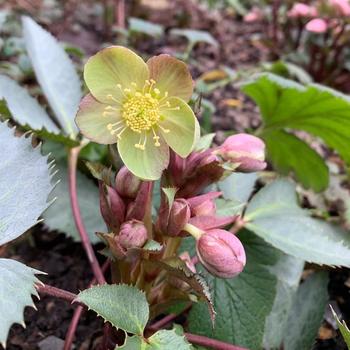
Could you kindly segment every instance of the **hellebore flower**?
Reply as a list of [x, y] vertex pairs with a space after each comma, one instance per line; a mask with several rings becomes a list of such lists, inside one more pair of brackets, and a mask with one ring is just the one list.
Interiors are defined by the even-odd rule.
[[323, 33], [327, 31], [328, 25], [326, 21], [320, 18], [315, 18], [307, 23], [305, 27], [307, 31], [320, 34], [321, 33]]
[[309, 17], [313, 17], [317, 16], [317, 10], [315, 7], [302, 3], [295, 3], [292, 8], [288, 11], [288, 17], [295, 18]]
[[197, 240], [196, 249], [199, 260], [208, 271], [215, 276], [223, 278], [231, 278], [241, 273], [246, 263], [246, 257], [244, 247], [238, 238], [233, 234], [227, 231], [220, 229], [215, 229], [203, 233]]
[[187, 103], [192, 95], [193, 87], [193, 81], [186, 65], [182, 62], [168, 55], [160, 55], [149, 59], [146, 63], [137, 55], [129, 49], [118, 46], [113, 46], [102, 50], [88, 60], [84, 69], [84, 78], [90, 93], [82, 100], [76, 118], [76, 122], [83, 135], [93, 141], [103, 144], [117, 144], [119, 154], [125, 165], [132, 173], [141, 178], [151, 180], [158, 179], [169, 162], [169, 147], [180, 156], [185, 158], [190, 154], [199, 135], [199, 124], [193, 112]]
[[264, 142], [260, 139], [254, 136], [246, 134], [237, 134], [227, 138], [224, 142], [214, 153], [222, 157], [224, 161], [231, 162], [237, 165], [236, 171], [247, 172], [253, 172], [262, 170], [266, 167], [265, 156], [265, 146]]
[[330, 5], [334, 7], [341, 16], [350, 16], [350, 4], [348, 0], [330, 0]]

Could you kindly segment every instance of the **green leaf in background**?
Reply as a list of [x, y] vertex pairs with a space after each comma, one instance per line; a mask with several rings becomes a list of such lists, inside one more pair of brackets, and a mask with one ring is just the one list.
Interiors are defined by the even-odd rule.
[[327, 188], [329, 181], [329, 173], [327, 165], [321, 156], [304, 142], [294, 135], [283, 130], [270, 132], [264, 139], [269, 157], [275, 169], [281, 174], [286, 176], [294, 172], [296, 180], [303, 184], [304, 188], [312, 188], [318, 192]]
[[76, 300], [83, 303], [114, 326], [132, 334], [142, 335], [149, 318], [149, 307], [144, 293], [135, 287], [127, 285], [115, 285], [106, 285], [94, 286], [79, 293]]
[[[270, 150], [274, 147], [279, 147], [284, 142], [292, 142], [289, 140], [281, 142], [283, 134], [279, 134], [278, 142], [274, 140], [274, 132], [284, 130], [302, 130], [322, 139], [330, 147], [337, 151], [346, 162], [350, 164], [350, 147], [348, 141], [350, 137], [350, 98], [334, 90], [315, 84], [304, 86], [295, 82], [272, 74], [264, 73], [243, 85], [242, 90], [256, 102], [260, 109], [264, 123], [260, 136], [270, 144]], [[306, 175], [298, 174], [299, 179], [305, 187], [310, 186], [318, 192], [325, 182], [325, 171], [322, 172], [323, 182], [318, 179], [319, 175], [314, 168], [316, 162], [318, 169], [322, 168], [321, 160], [314, 155]], [[286, 168], [286, 163], [291, 153], [289, 147], [285, 147], [283, 154], [284, 160], [283, 164], [273, 164], [277, 167]], [[302, 142], [298, 145], [294, 141], [294, 149], [298, 148], [298, 154], [304, 156], [305, 146]], [[296, 171], [295, 157], [290, 158], [294, 161], [288, 165]], [[281, 149], [278, 159], [283, 158]], [[302, 166], [306, 165], [305, 159]], [[310, 151], [308, 156], [310, 159]]]
[[287, 326], [288, 316], [293, 304], [294, 299], [297, 291], [304, 266], [304, 261], [301, 260], [288, 255], [281, 254], [279, 261], [268, 270], [277, 277], [277, 285], [276, 294], [272, 310], [271, 311], [266, 320], [264, 338], [264, 349], [279, 349], [284, 337], [285, 333], [288, 332]]
[[193, 46], [197, 44], [198, 43], [206, 43], [213, 46], [218, 47], [218, 43], [209, 32], [199, 30], [185, 29], [183, 29], [175, 28], [170, 30], [170, 34], [172, 35], [179, 36], [185, 36], [191, 46]]
[[328, 282], [328, 273], [322, 271], [314, 273], [305, 280], [299, 288], [290, 313], [287, 325], [287, 329], [283, 344], [283, 350], [292, 350], [311, 349], [316, 337], [324, 315], [325, 309], [328, 299], [328, 294], [327, 290]]
[[29, 125], [34, 130], [40, 130], [44, 128], [48, 131], [55, 134], [59, 133], [59, 128], [55, 125], [46, 112], [39, 104], [36, 99], [29, 95], [28, 91], [17, 84], [17, 82], [4, 75], [0, 75], [0, 99], [3, 98], [6, 100], [8, 109], [9, 109], [15, 121], [22, 125]]
[[290, 181], [280, 179], [266, 186], [257, 193], [248, 204], [244, 219], [248, 223], [244, 226], [253, 232], [275, 247], [289, 254], [306, 261], [318, 264], [325, 265], [345, 266], [350, 267], [350, 236], [339, 228], [328, 223], [317, 219], [311, 218], [307, 210], [301, 209], [297, 202], [297, 198], [294, 184]]
[[35, 276], [35, 274], [42, 274], [42, 272], [38, 271], [12, 259], [0, 259], [0, 340], [0, 344], [5, 348], [8, 332], [13, 323], [18, 323], [24, 326], [23, 310], [27, 306], [31, 306], [35, 308], [31, 295], [39, 296], [35, 288], [35, 284], [40, 284], [40, 282]]
[[127, 337], [123, 346], [117, 346], [116, 345], [115, 350], [123, 349], [121, 350], [145, 350], [145, 349], [147, 345], [140, 337], [136, 336], [131, 336], [133, 337]]
[[333, 309], [332, 306], [330, 306], [332, 313], [336, 321], [340, 331], [349, 350], [350, 348], [350, 331], [345, 321], [343, 319], [342, 323]]
[[253, 233], [246, 231], [240, 231], [239, 237], [244, 245], [247, 256], [247, 264], [243, 272], [238, 276], [232, 279], [226, 279], [212, 278], [212, 293], [217, 316], [214, 330], [212, 327], [208, 314], [206, 306], [202, 303], [196, 304], [192, 307], [189, 317], [189, 328], [191, 332], [221, 340], [229, 343], [246, 347], [252, 350], [261, 350], [263, 340], [265, 323], [266, 317], [270, 314], [275, 300], [278, 278], [273, 273], [271, 269], [274, 265], [278, 264], [281, 254], [279, 251], [267, 244]]
[[20, 236], [27, 230], [36, 224], [40, 215], [48, 206], [47, 198], [52, 189], [50, 171], [46, 156], [41, 155], [40, 147], [33, 148], [31, 143], [33, 139], [24, 137], [14, 137], [14, 129], [10, 129], [6, 123], [0, 123], [0, 145], [1, 149], [0, 162], [0, 245], [4, 244]]
[[241, 214], [247, 203], [253, 191], [258, 177], [256, 173], [247, 174], [239, 173], [233, 173], [222, 181], [218, 183], [219, 190], [223, 192], [223, 196], [224, 200], [220, 199], [217, 200], [218, 211], [218, 215], [225, 216]]
[[137, 33], [147, 34], [148, 35], [156, 38], [160, 37], [164, 34], [164, 30], [163, 26], [138, 18], [133, 17], [129, 17], [128, 22], [129, 20], [129, 31]]
[[23, 33], [26, 47], [38, 81], [58, 121], [63, 129], [67, 134], [72, 136], [76, 135], [78, 131], [74, 121], [78, 106], [82, 96], [80, 80], [72, 62], [67, 54], [54, 37], [30, 18], [25, 16], [22, 17]]
[[[77, 231], [73, 216], [72, 215], [69, 194], [69, 190], [67, 166], [65, 162], [61, 160], [56, 160], [56, 168], [59, 170], [56, 178], [60, 180], [51, 194], [50, 198], [56, 198], [55, 202], [43, 213], [44, 223], [51, 230], [57, 230], [64, 233], [76, 241], [80, 241], [80, 237]], [[96, 243], [100, 241], [95, 232], [105, 232], [106, 226], [100, 213], [99, 196], [99, 191], [97, 186], [89, 179], [85, 175], [78, 171], [77, 174], [77, 193], [83, 221], [92, 243]]]

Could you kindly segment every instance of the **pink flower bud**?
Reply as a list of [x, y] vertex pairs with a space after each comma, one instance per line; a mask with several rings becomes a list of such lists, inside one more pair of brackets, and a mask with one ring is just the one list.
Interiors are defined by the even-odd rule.
[[255, 7], [254, 7], [243, 17], [244, 22], [251, 23], [261, 20], [263, 18], [263, 14], [261, 10], [259, 8]]
[[167, 225], [164, 231], [164, 233], [170, 236], [177, 236], [181, 232], [183, 228], [189, 220], [191, 214], [189, 206], [185, 199], [176, 199], [173, 204], [171, 208], [167, 222]]
[[238, 165], [237, 167], [237, 171], [244, 172], [253, 172], [262, 170], [266, 167], [265, 158], [265, 146], [264, 142], [260, 139], [254, 136], [246, 134], [237, 134], [227, 138], [225, 141], [215, 152], [222, 157], [224, 161], [228, 161]]
[[302, 3], [295, 3], [291, 9], [291, 10], [288, 11], [288, 17], [295, 18], [309, 17], [313, 17], [317, 16], [317, 10], [315, 7]]
[[350, 16], [350, 4], [348, 0], [329, 0], [331, 6], [333, 6], [339, 14], [341, 16]]
[[119, 230], [120, 224], [124, 221], [125, 215], [125, 205], [122, 199], [119, 195], [117, 191], [113, 188], [100, 182], [99, 188], [100, 190], [100, 210], [103, 218], [108, 227], [113, 231]]
[[239, 274], [243, 269], [246, 263], [246, 257], [243, 245], [235, 235], [227, 231], [219, 229], [208, 231], [201, 235], [197, 241], [196, 248], [198, 257], [201, 262], [208, 271], [215, 276], [223, 278], [231, 278]]
[[140, 188], [142, 182], [139, 178], [134, 175], [124, 166], [123, 166], [118, 173], [116, 177], [116, 188], [120, 195], [130, 198], [136, 198], [136, 196]]
[[191, 272], [196, 273], [196, 269], [195, 265], [192, 260], [188, 252], [186, 251], [179, 255], [179, 258], [183, 261], [184, 261], [187, 267]]
[[317, 18], [312, 20], [307, 23], [305, 28], [310, 32], [317, 33], [323, 33], [327, 31], [328, 26], [326, 21], [320, 18]]
[[147, 229], [141, 221], [134, 220], [130, 220], [130, 221], [123, 223], [120, 230], [118, 237], [118, 242], [124, 249], [135, 248], [140, 248], [146, 243], [147, 239]]
[[216, 206], [214, 200], [214, 199], [219, 197], [222, 193], [220, 192], [209, 192], [205, 194], [197, 196], [187, 199], [191, 209], [192, 216], [212, 216], [216, 214]]

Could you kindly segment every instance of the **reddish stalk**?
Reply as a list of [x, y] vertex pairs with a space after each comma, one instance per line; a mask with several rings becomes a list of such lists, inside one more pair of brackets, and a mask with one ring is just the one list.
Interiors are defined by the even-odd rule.
[[[83, 306], [80, 305], [75, 309], [71, 322], [67, 331], [63, 350], [70, 350], [72, 346], [75, 335], [78, 325], [80, 319], [82, 315], [84, 310]], [[107, 260], [102, 267], [103, 274], [105, 272], [109, 266], [109, 260]], [[90, 287], [95, 284], [97, 283], [96, 278], [94, 278], [91, 282], [89, 286]]]
[[189, 342], [195, 344], [206, 347], [209, 347], [213, 349], [220, 350], [248, 350], [248, 349], [229, 344], [224, 342], [209, 338], [202, 336], [189, 333], [185, 333], [185, 336]]
[[106, 283], [105, 279], [100, 266], [97, 260], [95, 253], [93, 249], [88, 235], [83, 222], [79, 205], [77, 193], [77, 185], [76, 180], [77, 168], [78, 156], [82, 146], [78, 146], [70, 149], [68, 157], [68, 165], [69, 185], [69, 189], [72, 211], [77, 230], [78, 230], [81, 240], [83, 246], [92, 269], [98, 283], [98, 284], [102, 284]]
[[119, 28], [125, 29], [126, 25], [125, 24], [125, 0], [116, 0], [115, 9], [115, 11], [116, 23]]
[[65, 290], [48, 285], [44, 284], [41, 284], [36, 286], [37, 291], [41, 294], [43, 294], [53, 296], [67, 301], [71, 303], [72, 303], [77, 296], [76, 294], [69, 292]]

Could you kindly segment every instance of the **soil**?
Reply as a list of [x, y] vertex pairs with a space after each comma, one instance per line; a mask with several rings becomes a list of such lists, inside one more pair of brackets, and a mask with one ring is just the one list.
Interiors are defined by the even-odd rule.
[[[254, 40], [254, 36], [262, 31], [261, 24], [247, 24], [237, 19], [228, 11], [210, 11], [187, 0], [167, 1], [154, 1], [148, 0], [149, 4], [156, 3], [157, 10], [147, 7], [134, 14], [165, 26], [166, 30], [172, 27], [187, 27], [209, 31], [220, 44], [219, 49], [204, 45], [198, 45], [192, 54], [191, 70], [195, 78], [211, 69], [227, 66], [232, 69], [252, 67], [258, 63], [267, 59], [268, 54], [265, 49]], [[41, 277], [42, 282], [76, 293], [86, 287], [93, 278], [83, 250], [79, 244], [73, 242], [62, 234], [47, 232], [40, 228], [27, 235], [27, 239], [18, 243], [12, 251], [8, 250], [5, 254], [39, 270], [45, 271], [49, 275]], [[64, 339], [75, 307], [63, 301], [45, 296], [35, 303], [39, 311], [27, 308], [25, 312], [26, 330], [17, 324], [11, 329], [8, 350], [57, 350], [63, 346], [58, 339]], [[66, 9], [66, 14], [49, 23], [48, 27], [59, 39], [83, 48], [87, 55], [95, 53], [104, 41], [103, 26], [92, 11], [90, 2], [66, 1], [71, 6]], [[217, 131], [217, 139], [226, 131], [242, 131], [259, 127], [260, 120], [257, 107], [232, 85], [227, 85], [206, 96], [217, 108], [212, 120], [212, 129]], [[349, 270], [343, 269], [331, 270], [329, 289], [330, 298], [346, 320], [350, 320]], [[76, 349], [94, 349], [96, 342], [101, 335], [103, 322], [91, 312], [85, 312], [80, 321], [75, 342]], [[136, 49], [145, 54], [174, 53], [184, 50], [186, 45], [184, 40], [167, 35], [161, 39], [135, 40]], [[334, 320], [326, 314], [324, 324], [321, 328], [314, 350], [334, 349], [341, 350], [346, 348], [338, 332], [334, 330]], [[241, 106], [234, 108], [225, 106], [222, 102], [226, 99], [236, 99], [241, 101]], [[25, 8], [35, 18], [35, 9]], [[160, 6], [163, 2], [169, 6], [162, 10]]]

